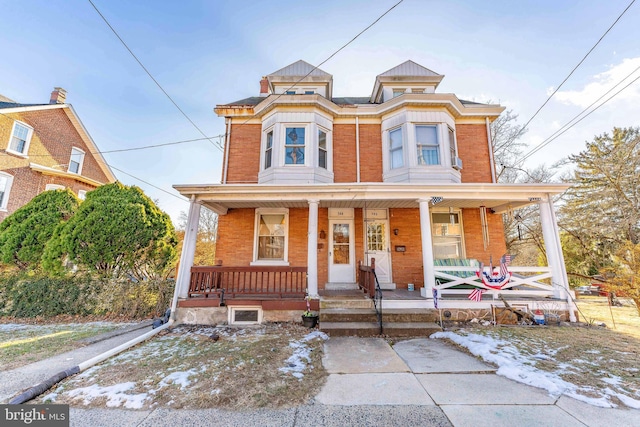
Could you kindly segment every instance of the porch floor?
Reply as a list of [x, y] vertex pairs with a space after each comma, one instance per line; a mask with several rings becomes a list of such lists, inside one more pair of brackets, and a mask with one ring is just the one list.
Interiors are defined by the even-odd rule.
[[[382, 289], [382, 294], [383, 300], [426, 300], [426, 298], [421, 297], [419, 290], [409, 291], [406, 289]], [[320, 290], [319, 295], [325, 299], [369, 299], [362, 290]]]

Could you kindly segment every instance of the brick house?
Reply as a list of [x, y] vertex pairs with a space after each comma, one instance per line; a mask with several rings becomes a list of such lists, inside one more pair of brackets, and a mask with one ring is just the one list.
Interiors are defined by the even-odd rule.
[[103, 158], [94, 142], [71, 105], [66, 102], [66, 90], [56, 87], [51, 96], [49, 104], [20, 104], [0, 95], [0, 220], [5, 218], [41, 192], [51, 189], [69, 188], [83, 200], [86, 192], [106, 183], [116, 182], [115, 177]]
[[[377, 76], [370, 97], [333, 97], [333, 76], [301, 60], [262, 78], [259, 95], [215, 107], [215, 112], [226, 120], [226, 140], [221, 184], [174, 185], [176, 189], [191, 200], [188, 228], [176, 287], [182, 321], [210, 322], [226, 316], [229, 322], [283, 319], [300, 312], [302, 294], [307, 292], [322, 315], [330, 309], [329, 298], [361, 292], [367, 300], [384, 295], [374, 308], [434, 310], [436, 305], [455, 313], [490, 309], [501, 293], [526, 310], [551, 301], [558, 310], [569, 310], [568, 285], [551, 197], [568, 188], [562, 184], [497, 184], [489, 124], [504, 110], [503, 106], [465, 101], [450, 93], [440, 93], [436, 90], [444, 77], [410, 60]], [[475, 274], [483, 265], [497, 265], [506, 251], [502, 215], [532, 203], [539, 204], [549, 263], [544, 267], [509, 267], [510, 278], [497, 286], [498, 271], [485, 269], [487, 281]], [[201, 204], [218, 213], [217, 266], [192, 267], [195, 233]], [[466, 298], [474, 287], [486, 291], [477, 302]], [[214, 315], [222, 300], [225, 311]]]

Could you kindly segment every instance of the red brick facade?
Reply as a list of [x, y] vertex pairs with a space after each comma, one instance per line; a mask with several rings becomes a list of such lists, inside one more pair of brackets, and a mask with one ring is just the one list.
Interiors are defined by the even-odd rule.
[[463, 164], [462, 173], [462, 182], [484, 183], [488, 183], [492, 182], [491, 166], [489, 152], [488, 139], [486, 125], [478, 124], [460, 124], [456, 126], [456, 137], [458, 149], [458, 155], [462, 160]]
[[231, 125], [231, 137], [232, 141], [229, 145], [229, 159], [227, 163], [227, 183], [257, 183], [260, 169], [261, 143], [261, 125], [249, 124]]
[[[71, 176], [57, 176], [43, 173], [30, 168], [31, 163], [65, 172], [68, 168], [72, 147], [82, 150], [85, 154], [82, 166], [81, 176], [102, 183], [111, 182], [92, 153], [96, 149], [87, 146], [76, 128], [62, 108], [56, 108], [14, 113], [6, 113], [0, 116], [0, 171], [13, 176], [13, 182], [9, 196], [6, 212], [0, 211], [0, 221], [46, 189], [47, 184], [56, 184], [69, 188], [77, 195], [79, 190], [90, 191], [96, 186], [81, 179], [75, 179]], [[33, 128], [33, 134], [29, 146], [27, 157], [19, 156], [7, 151], [13, 128], [14, 120], [22, 122]]]

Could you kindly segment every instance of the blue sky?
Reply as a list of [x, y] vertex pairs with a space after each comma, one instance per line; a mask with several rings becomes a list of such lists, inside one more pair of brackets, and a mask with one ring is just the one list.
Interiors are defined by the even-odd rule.
[[[631, 0], [601, 2], [565, 1], [438, 1], [406, 0], [321, 68], [334, 76], [334, 96], [369, 96], [375, 76], [409, 59], [446, 76], [437, 91], [455, 93], [462, 99], [498, 102], [520, 114], [520, 125], [526, 122], [620, 14]], [[159, 1], [93, 0], [97, 7], [172, 98], [209, 137], [224, 133], [224, 120], [212, 113], [215, 105], [257, 95], [261, 77], [300, 59], [317, 65], [398, 1], [350, 1]], [[114, 150], [202, 137], [171, 103], [133, 59], [86, 0], [27, 0], [0, 2], [0, 49], [3, 59], [0, 69], [0, 94], [23, 103], [46, 103], [54, 86], [66, 88], [71, 103], [101, 150]], [[640, 64], [640, 5], [635, 3], [532, 123], [522, 140], [533, 148]], [[175, 194], [172, 184], [218, 183], [221, 175], [221, 152], [206, 140], [179, 145], [124, 153], [104, 154], [109, 164]], [[526, 167], [555, 161], [584, 148], [584, 142], [615, 127], [639, 126], [640, 81], [636, 83], [527, 161]], [[114, 170], [122, 183], [138, 185], [175, 219], [189, 204]]]

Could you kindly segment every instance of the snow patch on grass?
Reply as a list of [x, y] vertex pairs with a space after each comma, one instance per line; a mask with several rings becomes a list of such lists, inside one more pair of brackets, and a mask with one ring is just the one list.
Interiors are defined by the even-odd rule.
[[147, 393], [129, 394], [125, 393], [135, 388], [135, 382], [127, 382], [111, 386], [103, 387], [95, 384], [90, 386], [71, 390], [66, 393], [69, 397], [75, 398], [83, 400], [83, 404], [88, 405], [94, 400], [100, 398], [107, 398], [106, 407], [118, 407], [122, 406], [129, 409], [138, 409], [142, 408], [145, 401], [149, 398]]
[[304, 376], [303, 372], [311, 361], [310, 354], [310, 350], [306, 343], [315, 339], [328, 340], [328, 337], [325, 333], [318, 331], [313, 331], [299, 340], [290, 342], [289, 346], [294, 349], [292, 356], [287, 359], [287, 366], [279, 368], [279, 371], [286, 373], [290, 373], [295, 377], [301, 380]]

